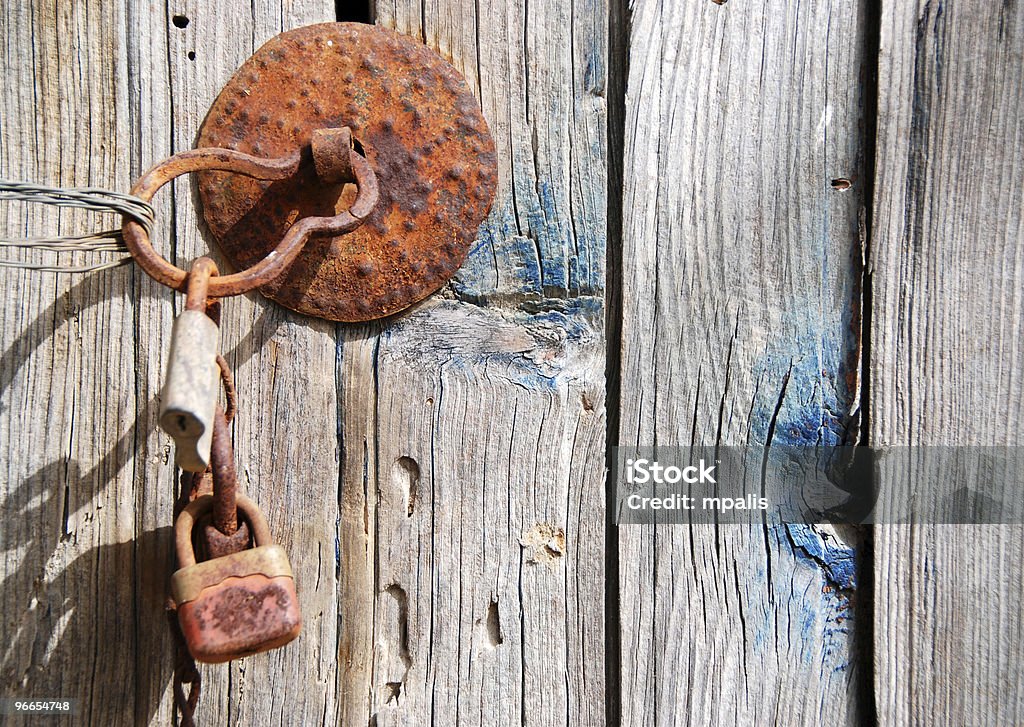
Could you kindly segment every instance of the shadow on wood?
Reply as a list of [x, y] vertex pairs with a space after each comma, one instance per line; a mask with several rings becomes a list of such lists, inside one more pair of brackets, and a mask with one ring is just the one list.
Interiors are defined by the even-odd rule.
[[[166, 654], [143, 655], [136, 648], [140, 630], [160, 631], [169, 636], [165, 603], [166, 584], [171, 572], [171, 527], [143, 533], [132, 541], [93, 548], [64, 563], [69, 536], [63, 527], [66, 488], [88, 488], [94, 481], [93, 473], [81, 474], [76, 462], [53, 461], [17, 485], [0, 507], [0, 521], [8, 524], [21, 523], [28, 527], [5, 527], [0, 534], [0, 548], [21, 553], [19, 567], [4, 576], [4, 591], [22, 595], [20, 607], [7, 612], [6, 634], [0, 670], [5, 697], [78, 699], [82, 710], [78, 717], [84, 724], [147, 724], [158, 709], [162, 695], [170, 684], [173, 661], [168, 638]], [[127, 436], [109, 458], [128, 457]], [[100, 614], [102, 618], [85, 618], [91, 614]]]

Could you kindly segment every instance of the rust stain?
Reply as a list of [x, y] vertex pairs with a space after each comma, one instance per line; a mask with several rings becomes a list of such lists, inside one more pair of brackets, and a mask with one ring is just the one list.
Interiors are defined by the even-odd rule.
[[316, 129], [349, 127], [378, 177], [381, 200], [361, 226], [345, 235], [312, 237], [298, 259], [278, 278], [260, 289], [265, 295], [300, 313], [341, 321], [367, 320], [395, 313], [437, 291], [460, 267], [493, 200], [498, 178], [494, 144], [478, 104], [462, 76], [447, 62], [417, 41], [382, 27], [351, 23], [325, 23], [283, 33], [268, 42], [240, 68], [211, 107], [199, 135], [198, 146], [227, 148], [262, 157], [279, 157], [304, 149], [298, 174], [273, 183], [227, 172], [201, 172], [198, 179], [205, 220], [228, 260], [239, 270], [249, 267], [272, 251], [295, 219], [334, 215], [346, 185], [323, 183], [318, 176], [309, 147]]
[[301, 630], [301, 617], [293, 582], [290, 577], [268, 578], [259, 574], [242, 577], [233, 577], [218, 585], [205, 589], [196, 600], [180, 605], [178, 611], [179, 623], [190, 652], [196, 660], [208, 663], [220, 663], [279, 647], [295, 639]]

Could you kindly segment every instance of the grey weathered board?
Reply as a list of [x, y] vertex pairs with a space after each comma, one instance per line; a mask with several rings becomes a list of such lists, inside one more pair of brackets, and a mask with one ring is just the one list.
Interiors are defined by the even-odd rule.
[[[793, 4], [636, 1], [632, 6], [625, 122], [622, 282], [623, 295], [619, 442], [623, 445], [821, 445], [856, 441], [859, 399], [861, 237], [858, 223], [864, 203], [864, 2]], [[857, 533], [800, 526], [627, 525], [619, 529], [622, 725], [729, 724], [860, 724], [858, 691], [869, 673], [859, 656], [853, 630], [866, 614], [856, 603]]]
[[[171, 643], [163, 610], [167, 579], [173, 567], [169, 537], [175, 488], [171, 441], [155, 425], [170, 325], [182, 300], [130, 266], [81, 278], [3, 270], [3, 433], [4, 633], [3, 692], [8, 695], [79, 697], [83, 705], [80, 722], [94, 724], [167, 724], [170, 720]], [[1, 176], [67, 186], [98, 186], [125, 191], [143, 170], [173, 152], [192, 147], [199, 122], [222, 84], [259, 43], [283, 29], [332, 17], [332, 2], [212, 5], [185, 1], [156, 11], [147, 3], [69, 3], [5, 3]], [[225, 667], [204, 669], [203, 723], [334, 722], [336, 703], [337, 577], [335, 564], [338, 468], [335, 325], [303, 319], [254, 295], [225, 302], [222, 347], [235, 371], [242, 411], [233, 428], [242, 487], [255, 496], [293, 559], [305, 618], [305, 636], [290, 648]], [[189, 180], [157, 197], [157, 247], [183, 265], [208, 247], [197, 231]], [[8, 228], [34, 234], [57, 230], [55, 210], [4, 205]], [[61, 213], [62, 232], [100, 229], [97, 215]], [[183, 29], [172, 23], [172, 14], [190, 19]], [[267, 687], [281, 684], [303, 685], [296, 691]]]
[[[604, 722], [604, 406], [605, 78], [607, 10], [602, 2], [520, 6], [499, 2], [421, 8], [418, 2], [377, 8], [382, 22], [415, 35], [454, 60], [478, 93], [498, 144], [502, 181], [495, 209], [460, 277], [440, 295], [396, 320], [362, 326], [338, 326], [297, 316], [254, 295], [225, 301], [223, 346], [236, 374], [241, 406], [233, 431], [243, 488], [256, 496], [292, 559], [305, 617], [304, 635], [284, 650], [204, 670], [201, 724], [400, 724], [447, 723], [600, 724]], [[169, 439], [155, 428], [157, 401], [171, 322], [182, 301], [131, 267], [80, 278], [4, 270], [2, 396], [3, 564], [3, 696], [75, 696], [83, 702], [82, 720], [97, 724], [166, 724], [170, 719], [170, 644], [163, 611], [174, 483]], [[121, 4], [5, 5], [1, 176], [69, 186], [93, 185], [125, 190], [148, 165], [191, 145], [205, 111], [234, 69], [264, 41], [284, 29], [334, 18], [333, 2], [171, 3], [157, 10], [135, 0]], [[182, 264], [209, 248], [197, 229], [191, 182], [181, 181], [158, 197], [156, 245]], [[32, 234], [57, 230], [57, 212], [4, 204], [5, 228]], [[61, 213], [61, 232], [97, 228], [95, 216]]]
[[374, 714], [377, 726], [430, 724], [604, 724], [604, 487], [605, 431], [603, 310], [606, 179], [605, 107], [607, 12], [604, 0], [530, 2], [471, 0], [377, 2], [377, 22], [422, 39], [459, 67], [480, 99], [499, 152], [499, 193], [475, 249], [447, 292], [394, 323], [342, 329], [339, 389], [343, 449], [341, 547], [341, 724], [364, 724]]
[[[1024, 278], [1024, 196], [1020, 182], [1024, 168], [1024, 4], [973, 2], [884, 2], [881, 24], [877, 177], [870, 256], [874, 305], [871, 353], [871, 440], [876, 445], [1022, 445], [1019, 421], [1024, 408], [1022, 380], [1024, 317], [1021, 282]], [[1024, 622], [1019, 604], [1024, 596], [1024, 533], [1019, 525], [889, 525], [876, 527], [875, 692], [880, 724], [1010, 725], [1024, 723]]]

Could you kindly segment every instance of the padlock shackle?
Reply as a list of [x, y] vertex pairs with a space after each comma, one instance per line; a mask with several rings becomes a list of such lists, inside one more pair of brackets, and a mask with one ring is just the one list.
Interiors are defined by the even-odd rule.
[[[196, 522], [201, 516], [212, 510], [214, 503], [214, 495], [203, 495], [188, 504], [179, 514], [175, 523], [175, 549], [179, 569], [195, 565], [196, 560], [192, 542], [192, 532]], [[247, 518], [256, 546], [270, 545], [272, 541], [268, 523], [256, 503], [246, 495], [238, 493], [236, 497], [237, 509]]]

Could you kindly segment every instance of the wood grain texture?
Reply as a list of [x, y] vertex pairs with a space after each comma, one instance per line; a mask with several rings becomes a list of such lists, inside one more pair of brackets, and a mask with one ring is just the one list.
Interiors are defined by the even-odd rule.
[[[623, 217], [623, 292], [620, 444], [641, 446], [734, 445], [827, 445], [856, 441], [859, 404], [860, 219], [863, 204], [862, 97], [864, 2], [802, 4], [638, 2], [632, 3], [626, 100]], [[862, 615], [853, 608], [858, 588], [851, 563], [857, 558], [857, 534], [835, 529], [760, 525], [626, 526], [619, 528], [622, 725], [729, 724], [859, 724], [858, 689], [867, 676], [859, 664], [853, 630]]]
[[[156, 419], [134, 372], [136, 311], [130, 267], [79, 278], [9, 270], [0, 271], [4, 295], [0, 368], [0, 467], [3, 473], [0, 536], [3, 544], [2, 629], [2, 693], [13, 696], [60, 695], [82, 699], [82, 722], [128, 725], [159, 711], [159, 701], [140, 699], [150, 678], [168, 682], [169, 662], [154, 664], [151, 675], [138, 673], [139, 613], [155, 619], [162, 634], [165, 629], [160, 598], [144, 600], [135, 607], [136, 581], [141, 576], [133, 540], [139, 533], [137, 503], [141, 487], [169, 487], [171, 468], [149, 478], [139, 471], [143, 461], [163, 458], [162, 445], [137, 418], [140, 413]], [[126, 109], [124, 15], [118, 8], [96, 7], [92, 13], [74, 3], [38, 5], [17, 2], [2, 7], [2, 110], [0, 116], [0, 176], [59, 185], [127, 187], [131, 170], [128, 157], [113, 153], [117, 140], [130, 138], [130, 118]], [[3, 226], [15, 234], [43, 234], [80, 228], [103, 229], [116, 220], [82, 212], [3, 204]], [[23, 252], [9, 255], [38, 262], [54, 256]], [[151, 532], [137, 543], [140, 550], [151, 546], [158, 535]], [[90, 43], [73, 42], [88, 28]]]
[[[273, 533], [288, 551], [296, 579], [304, 621], [300, 639], [286, 648], [221, 667], [205, 668], [202, 722], [214, 724], [331, 724], [336, 722], [338, 599], [336, 561], [338, 454], [337, 450], [336, 325], [295, 314], [255, 294], [223, 302], [222, 347], [235, 373], [241, 411], [234, 425], [234, 441], [241, 489], [253, 495], [269, 520]], [[167, 56], [170, 66], [168, 94], [173, 150], [191, 148], [208, 107], [238, 66], [267, 40], [286, 29], [334, 19], [333, 3], [316, 0], [220, 4], [189, 2], [176, 6], [173, 12], [190, 18], [184, 29], [159, 21], [153, 33], [167, 31]], [[194, 187], [190, 180], [174, 189], [175, 253], [183, 262], [215, 247], [198, 233]], [[143, 117], [157, 115], [143, 106]]]
[[[1021, 374], [1024, 315], [1020, 282], [1024, 276], [1024, 219], [1019, 179], [1024, 170], [1024, 7], [1014, 3], [885, 2], [881, 22], [880, 86], [876, 190], [870, 260], [874, 296], [871, 357], [871, 442], [876, 445], [1021, 445], [1017, 421], [1024, 405]], [[875, 690], [880, 724], [1018, 724], [1024, 721], [1024, 625], [1018, 605], [1024, 593], [1021, 526], [886, 525], [876, 527]]]
[[[163, 606], [171, 569], [170, 528], [175, 488], [170, 439], [155, 426], [172, 319], [182, 300], [131, 267], [80, 278], [4, 271], [1, 285], [9, 302], [3, 317], [2, 393], [4, 586], [3, 591], [3, 693], [76, 697], [82, 701], [82, 721], [94, 724], [169, 724], [171, 647]], [[235, 68], [263, 41], [285, 28], [333, 18], [333, 3], [319, 2], [174, 3], [174, 8], [132, 3], [5, 4], [1, 175], [69, 186], [95, 185], [125, 191], [142, 170], [175, 151], [190, 148], [206, 108]], [[338, 471], [334, 326], [305, 319], [250, 295], [224, 304], [222, 347], [235, 370], [242, 410], [233, 428], [242, 489], [254, 495], [290, 553], [305, 618], [304, 636], [288, 648], [231, 666], [203, 667], [204, 691], [198, 718], [204, 724], [335, 723], [337, 623], [336, 506]], [[181, 181], [158, 197], [155, 245], [182, 265], [208, 249], [197, 230], [190, 181]], [[55, 212], [4, 205], [6, 229], [39, 232], [54, 229]], [[60, 214], [61, 231], [97, 230], [96, 216]], [[189, 18], [186, 27], [176, 27], [171, 14]]]
[[411, 725], [442, 724], [604, 725], [604, 477], [605, 443], [603, 306], [606, 178], [605, 107], [607, 12], [604, 2], [405, 2], [377, 2], [378, 22], [424, 40], [463, 72], [480, 100], [498, 147], [500, 188], [494, 207], [465, 266], [443, 294], [395, 320], [344, 330], [339, 372], [344, 458], [341, 485], [341, 724]]

